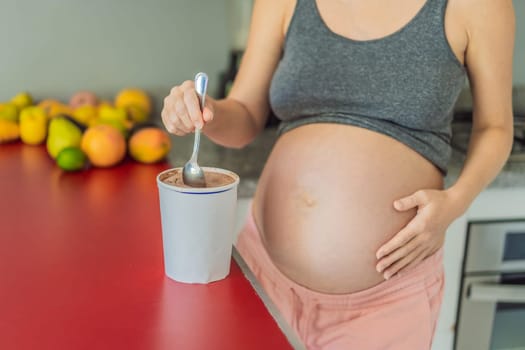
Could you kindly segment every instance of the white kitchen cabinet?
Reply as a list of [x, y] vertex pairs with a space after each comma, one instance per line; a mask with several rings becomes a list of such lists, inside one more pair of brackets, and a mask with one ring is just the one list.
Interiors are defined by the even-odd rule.
[[506, 220], [525, 219], [525, 187], [508, 187], [506, 188], [488, 188], [479, 195], [464, 215], [453, 222], [448, 231], [445, 243], [444, 258], [445, 272], [446, 276], [444, 298], [441, 312], [433, 345], [432, 350], [449, 350], [453, 349], [454, 334], [457, 310], [459, 297], [466, 236], [468, 222], [473, 221]]

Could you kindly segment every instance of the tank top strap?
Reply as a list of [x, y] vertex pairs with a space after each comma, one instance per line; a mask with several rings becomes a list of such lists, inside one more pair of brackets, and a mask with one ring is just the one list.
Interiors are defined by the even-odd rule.
[[427, 25], [431, 23], [436, 24], [442, 28], [444, 27], [444, 21], [445, 11], [447, 6], [448, 0], [425, 0], [428, 2], [424, 6], [424, 10], [422, 16], [421, 25]]
[[288, 29], [288, 33], [292, 32], [296, 32], [303, 33], [313, 34], [316, 32], [322, 31], [322, 27], [324, 23], [318, 12], [317, 4], [315, 0], [296, 0], [296, 4]]

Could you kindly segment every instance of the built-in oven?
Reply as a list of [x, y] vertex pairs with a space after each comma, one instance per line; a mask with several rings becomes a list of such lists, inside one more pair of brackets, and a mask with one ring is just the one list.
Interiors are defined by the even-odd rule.
[[456, 350], [525, 350], [525, 220], [498, 222], [474, 222], [469, 224], [465, 258], [463, 268], [460, 304], [458, 309], [456, 335], [454, 345]]

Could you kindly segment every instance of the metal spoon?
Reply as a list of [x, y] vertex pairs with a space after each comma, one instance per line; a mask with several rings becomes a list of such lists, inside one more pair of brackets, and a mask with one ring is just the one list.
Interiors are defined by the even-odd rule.
[[[196, 127], [193, 151], [191, 158], [185, 165], [183, 169], [183, 182], [187, 185], [193, 187], [206, 187], [204, 173], [197, 163], [200, 141], [201, 129]], [[201, 111], [204, 110], [206, 90], [207, 90], [208, 76], [204, 73], [200, 72], [195, 77], [195, 89], [199, 98]]]

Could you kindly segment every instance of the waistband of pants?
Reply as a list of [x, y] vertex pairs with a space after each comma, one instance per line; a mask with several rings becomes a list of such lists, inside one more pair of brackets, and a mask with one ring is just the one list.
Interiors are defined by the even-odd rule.
[[390, 298], [398, 298], [406, 293], [409, 294], [424, 287], [423, 281], [429, 278], [436, 277], [441, 277], [443, 272], [443, 250], [442, 248], [432, 255], [428, 257], [414, 267], [410, 268], [406, 271], [402, 271], [389, 279], [364, 290], [345, 294], [332, 294], [315, 291], [310, 289], [295, 282], [281, 272], [273, 262], [267, 252], [254, 219], [252, 212], [252, 206], [250, 202], [248, 211], [248, 215], [243, 232], [240, 234], [250, 234], [244, 238], [252, 241], [248, 248], [250, 251], [246, 253], [253, 255], [257, 264], [264, 268], [270, 269], [267, 272], [269, 278], [278, 279], [278, 283], [283, 284], [288, 288], [292, 288], [295, 292], [308, 299], [318, 299], [324, 302], [336, 304], [368, 305], [377, 301], [384, 302]]

